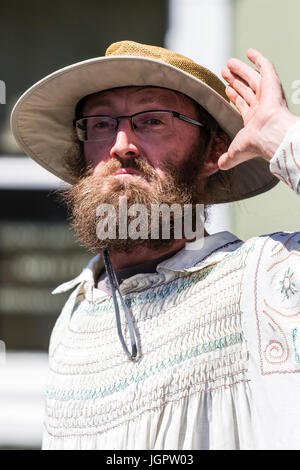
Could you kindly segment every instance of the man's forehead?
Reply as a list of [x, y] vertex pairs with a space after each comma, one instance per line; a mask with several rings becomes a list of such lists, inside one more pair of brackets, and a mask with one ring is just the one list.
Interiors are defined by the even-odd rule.
[[162, 102], [168, 104], [175, 104], [182, 102], [191, 103], [192, 100], [178, 92], [168, 89], [157, 87], [133, 87], [128, 87], [116, 88], [96, 93], [95, 93], [84, 98], [84, 109], [90, 108], [96, 106], [112, 106], [120, 100], [129, 100], [137, 104], [150, 104], [156, 102]]

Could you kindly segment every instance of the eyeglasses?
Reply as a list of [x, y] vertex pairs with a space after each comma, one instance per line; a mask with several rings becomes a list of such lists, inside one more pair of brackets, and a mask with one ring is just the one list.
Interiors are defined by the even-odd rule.
[[73, 123], [76, 129], [77, 136], [80, 141], [103, 141], [111, 139], [116, 135], [119, 125], [120, 119], [126, 118], [130, 119], [132, 128], [136, 135], [144, 139], [150, 139], [158, 136], [162, 136], [172, 134], [174, 129], [174, 118], [202, 127], [206, 127], [204, 123], [200, 122], [174, 111], [168, 110], [153, 110], [140, 112], [129, 116], [118, 116], [102, 115], [86, 116], [82, 118], [74, 120]]

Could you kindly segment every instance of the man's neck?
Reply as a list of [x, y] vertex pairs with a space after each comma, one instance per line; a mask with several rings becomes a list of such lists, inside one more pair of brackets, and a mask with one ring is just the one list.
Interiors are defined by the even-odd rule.
[[[175, 253], [180, 250], [184, 247], [187, 241], [186, 239], [182, 239], [178, 240], [175, 240], [173, 244], [170, 247], [160, 251], [154, 250], [146, 247], [140, 246], [136, 248], [133, 252], [128, 253], [110, 252], [111, 261], [114, 269], [121, 269], [140, 264], [146, 262], [152, 261], [165, 255]], [[208, 234], [205, 230], [204, 237], [208, 236]]]

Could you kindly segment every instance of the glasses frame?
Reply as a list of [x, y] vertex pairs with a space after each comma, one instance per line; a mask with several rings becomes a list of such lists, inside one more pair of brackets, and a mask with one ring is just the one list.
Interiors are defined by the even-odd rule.
[[[191, 124], [196, 125], [200, 127], [207, 127], [207, 123], [200, 122], [193, 119], [178, 112], [171, 110], [160, 109], [158, 110], [149, 110], [136, 113], [131, 115], [127, 115], [115, 116], [102, 114], [98, 115], [91, 115], [83, 116], [80, 118], [74, 119], [73, 122], [74, 127], [77, 128], [78, 121], [83, 119], [97, 117], [108, 117], [113, 118], [116, 122], [116, 128], [113, 130], [117, 131], [119, 127], [120, 119], [127, 118], [131, 119], [131, 126], [134, 131], [132, 119], [136, 116], [148, 113], [161, 112], [171, 113], [174, 117]], [[100, 141], [103, 139], [98, 140]]]

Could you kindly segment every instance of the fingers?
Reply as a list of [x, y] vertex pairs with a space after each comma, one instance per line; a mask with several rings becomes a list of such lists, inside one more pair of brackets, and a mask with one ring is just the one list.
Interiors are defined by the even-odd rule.
[[230, 85], [244, 100], [248, 105], [254, 104], [256, 99], [256, 96], [254, 92], [244, 80], [243, 80], [236, 75], [230, 71], [228, 67], [224, 67], [222, 70], [222, 75], [223, 77]]
[[227, 67], [232, 74], [233, 74], [238, 78], [242, 79], [251, 89], [255, 94], [259, 87], [260, 82], [261, 78], [259, 73], [251, 67], [240, 60], [235, 58], [231, 58], [227, 63]]
[[277, 75], [274, 67], [272, 63], [261, 53], [255, 49], [251, 48], [249, 48], [246, 53], [249, 60], [261, 71], [263, 68], [263, 72], [267, 69], [273, 69], [273, 72]]
[[255, 49], [251, 48], [247, 50], [247, 56], [252, 63], [259, 69], [261, 77], [261, 95], [263, 95], [267, 98], [269, 98], [274, 101], [275, 100], [280, 99], [285, 101], [284, 93], [282, 85], [275, 68], [271, 61], [258, 51]]
[[286, 104], [283, 88], [281, 82], [271, 61], [258, 51], [252, 48], [247, 50], [247, 56], [252, 63], [257, 67], [259, 71], [256, 70], [242, 61], [236, 58], [232, 58], [227, 62], [227, 66], [223, 68], [222, 73], [223, 78], [232, 86], [250, 106], [254, 103], [254, 95], [259, 100], [263, 97], [264, 101], [270, 103], [276, 103], [280, 102]]
[[237, 108], [241, 114], [244, 120], [249, 110], [249, 106], [242, 96], [240, 96], [231, 86], [227, 86], [225, 90], [227, 95], [230, 100]]

